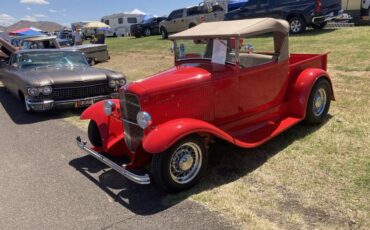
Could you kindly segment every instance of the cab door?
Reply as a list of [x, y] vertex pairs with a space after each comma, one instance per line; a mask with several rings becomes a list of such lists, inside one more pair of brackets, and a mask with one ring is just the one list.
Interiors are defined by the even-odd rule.
[[180, 32], [182, 27], [181, 26], [181, 25], [183, 22], [184, 17], [185, 9], [179, 9], [181, 10], [176, 10], [171, 13], [168, 18], [166, 24], [166, 28], [168, 33], [173, 33]]
[[240, 8], [240, 12], [238, 13], [239, 17], [239, 18], [243, 19], [250, 18], [255, 18], [255, 14], [257, 9], [258, 4], [258, 0], [249, 0], [244, 6]]
[[262, 64], [245, 68], [241, 68], [239, 76], [239, 94], [240, 108], [243, 113], [258, 113], [277, 105], [283, 102], [288, 84], [288, 70], [289, 66], [287, 62], [278, 63], [277, 61], [273, 61]]

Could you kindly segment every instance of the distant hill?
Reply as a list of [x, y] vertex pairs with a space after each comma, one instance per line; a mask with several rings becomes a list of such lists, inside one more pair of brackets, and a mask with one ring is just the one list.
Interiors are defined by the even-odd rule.
[[3, 26], [0, 26], [0, 31], [5, 31], [7, 28]]
[[[64, 27], [63, 26], [59, 24], [54, 22], [44, 21], [40, 21], [34, 22], [21, 20], [11, 25], [6, 28], [6, 31], [11, 31], [20, 29], [24, 28], [33, 27], [40, 29], [44, 31], [52, 32], [55, 31], [59, 30]], [[0, 29], [1, 31], [1, 27]]]

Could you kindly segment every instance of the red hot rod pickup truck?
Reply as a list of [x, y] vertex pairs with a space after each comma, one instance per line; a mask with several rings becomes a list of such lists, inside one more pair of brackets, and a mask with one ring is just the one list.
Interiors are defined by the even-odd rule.
[[[145, 79], [123, 86], [119, 93], [119, 99], [100, 102], [90, 107], [81, 115], [81, 119], [90, 119], [88, 135], [93, 148], [88, 148], [81, 138], [77, 138], [78, 145], [89, 154], [112, 168], [130, 180], [140, 184], [148, 184], [152, 179], [167, 191], [179, 191], [189, 188], [199, 181], [206, 168], [208, 156], [207, 150], [212, 138], [217, 137], [244, 148], [254, 148], [264, 143], [290, 127], [302, 121], [311, 124], [323, 122], [327, 115], [331, 101], [334, 97], [331, 81], [327, 72], [327, 54], [289, 54], [289, 24], [282, 20], [265, 18], [257, 19], [205, 23], [169, 37], [174, 42], [173, 49], [175, 56], [175, 67]], [[257, 52], [249, 42], [253, 36], [259, 36], [261, 40], [271, 38], [272, 52]], [[119, 165], [109, 159], [106, 155], [126, 157], [130, 162], [125, 165]], [[131, 169], [146, 168], [150, 166], [151, 177], [147, 174], [141, 175], [132, 173]]]

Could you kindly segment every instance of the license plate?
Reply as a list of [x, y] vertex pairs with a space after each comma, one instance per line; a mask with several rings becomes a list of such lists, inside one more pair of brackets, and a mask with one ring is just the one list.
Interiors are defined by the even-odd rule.
[[91, 99], [87, 99], [89, 100], [85, 100], [77, 101], [75, 104], [75, 108], [86, 107], [87, 107], [93, 104], [93, 100]]

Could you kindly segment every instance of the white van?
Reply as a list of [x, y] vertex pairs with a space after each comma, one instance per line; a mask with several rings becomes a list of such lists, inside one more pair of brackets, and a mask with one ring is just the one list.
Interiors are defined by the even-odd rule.
[[115, 14], [102, 17], [101, 22], [105, 23], [111, 27], [111, 29], [106, 31], [105, 34], [107, 36], [125, 36], [130, 35], [130, 26], [134, 24], [141, 23], [146, 15], [142, 14], [121, 13], [117, 14]]

